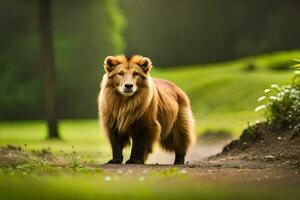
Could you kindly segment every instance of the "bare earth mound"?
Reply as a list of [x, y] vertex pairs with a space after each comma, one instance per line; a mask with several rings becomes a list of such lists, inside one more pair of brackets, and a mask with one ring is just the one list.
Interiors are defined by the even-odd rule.
[[300, 135], [298, 132], [284, 131], [276, 131], [272, 129], [272, 127], [265, 123], [256, 124], [256, 125], [245, 130], [239, 139], [233, 141], [224, 147], [221, 153], [211, 157], [208, 160], [210, 164], [215, 164], [223, 166], [234, 167], [247, 167], [254, 168], [277, 167], [300, 168]]

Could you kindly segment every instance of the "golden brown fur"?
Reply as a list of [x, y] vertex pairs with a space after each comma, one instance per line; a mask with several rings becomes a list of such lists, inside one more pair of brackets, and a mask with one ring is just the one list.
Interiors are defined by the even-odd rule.
[[188, 97], [183, 91], [174, 84], [168, 81], [149, 77], [149, 72], [152, 67], [150, 59], [142, 56], [136, 55], [130, 58], [122, 56], [109, 56], [105, 59], [104, 66], [106, 73], [103, 77], [101, 85], [101, 89], [98, 101], [100, 119], [103, 127], [110, 141], [113, 152], [113, 159], [107, 163], [122, 163], [123, 159], [122, 150], [129, 143], [131, 138], [133, 144], [130, 159], [125, 163], [144, 163], [148, 155], [152, 150], [153, 142], [158, 141], [165, 150], [175, 152], [175, 164], [183, 164], [185, 155], [194, 138], [193, 131], [194, 122]]

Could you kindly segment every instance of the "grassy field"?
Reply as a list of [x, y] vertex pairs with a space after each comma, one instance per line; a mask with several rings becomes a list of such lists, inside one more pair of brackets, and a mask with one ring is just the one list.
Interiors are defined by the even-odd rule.
[[107, 199], [189, 199], [220, 199], [224, 200], [237, 199], [243, 200], [250, 199], [266, 199], [270, 200], [281, 199], [296, 199], [300, 196], [299, 187], [292, 186], [288, 187], [276, 186], [271, 187], [266, 184], [255, 181], [246, 184], [236, 183], [225, 181], [218, 177], [217, 182], [209, 180], [193, 178], [188, 171], [179, 170], [174, 168], [166, 169], [149, 172], [132, 172], [128, 170], [119, 171], [118, 173], [109, 173], [98, 170], [92, 170], [70, 171], [59, 169], [55, 171], [49, 171], [47, 176], [44, 171], [42, 176], [37, 173], [29, 175], [23, 172], [19, 174], [7, 175], [0, 174], [0, 197], [4, 200], [17, 200], [21, 199], [26, 200], [39, 199], [50, 200], [54, 199], [59, 200], [69, 200], [80, 199], [84, 200]]
[[[291, 199], [299, 194], [299, 187], [284, 187], [280, 184], [270, 187], [265, 184], [259, 185], [255, 180], [261, 180], [260, 176], [249, 182], [243, 184], [239, 181], [223, 181], [223, 177], [211, 177], [207, 179], [201, 176], [196, 178], [187, 171], [175, 168], [161, 169], [150, 171], [131, 171], [127, 169], [115, 171], [104, 171], [94, 166], [105, 161], [110, 157], [110, 149], [101, 133], [97, 118], [89, 120], [62, 120], [59, 127], [61, 134], [62, 140], [47, 140], [46, 126], [43, 121], [6, 121], [0, 122], [0, 146], [11, 144], [19, 146], [27, 152], [44, 149], [59, 157], [67, 157], [63, 166], [52, 165], [46, 162], [35, 162], [7, 167], [0, 167], [0, 198], [5, 200], [14, 199], [114, 199], [128, 198], [135, 199], [152, 199], [156, 198], [167, 199], [181, 198], [198, 199]], [[284, 71], [271, 69], [273, 65], [278, 65], [300, 55], [300, 51], [292, 51], [247, 58], [230, 62], [200, 66], [188, 66], [184, 68], [154, 69], [151, 76], [172, 80], [187, 92], [190, 98], [197, 123], [197, 135], [201, 134], [208, 130], [226, 130], [236, 138], [247, 124], [261, 118], [261, 114], [253, 112], [257, 104], [256, 99], [263, 94], [263, 90], [273, 83], [282, 84], [288, 84], [293, 74], [291, 70]], [[256, 66], [254, 71], [245, 70], [249, 64]], [[82, 166], [83, 161], [95, 167]], [[211, 173], [210, 168], [202, 173]], [[251, 177], [246, 172], [245, 177]], [[125, 152], [128, 156], [128, 148]]]
[[83, 159], [91, 163], [104, 163], [110, 156], [110, 149], [108, 145], [105, 141], [104, 135], [100, 133], [100, 128], [97, 120], [63, 120], [60, 124], [61, 140], [47, 140], [47, 135], [46, 124], [42, 121], [4, 122], [0, 122], [0, 146], [3, 146], [7, 144], [12, 144], [17, 145], [26, 150], [43, 149], [47, 149], [56, 154], [61, 154], [75, 152]]

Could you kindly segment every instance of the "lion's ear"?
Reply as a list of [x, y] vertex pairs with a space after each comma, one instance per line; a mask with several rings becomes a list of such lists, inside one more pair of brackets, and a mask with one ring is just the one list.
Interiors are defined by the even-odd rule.
[[142, 57], [138, 63], [137, 64], [141, 67], [144, 72], [144, 73], [148, 73], [151, 69], [152, 67], [152, 63], [150, 59], [146, 57]]
[[113, 71], [119, 63], [118, 63], [117, 59], [113, 56], [107, 56], [104, 61], [104, 68], [107, 73], [108, 71], [108, 73]]

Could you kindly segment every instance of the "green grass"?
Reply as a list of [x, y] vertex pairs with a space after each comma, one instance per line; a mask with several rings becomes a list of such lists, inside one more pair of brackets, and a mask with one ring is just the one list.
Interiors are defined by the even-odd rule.
[[294, 199], [300, 195], [299, 187], [293, 185], [288, 187], [260, 185], [256, 183], [236, 184], [221, 179], [215, 182], [207, 181], [190, 176], [188, 171], [184, 173], [180, 170], [173, 168], [144, 172], [146, 171], [135, 172], [125, 169], [120, 173], [111, 173], [100, 170], [90, 170], [90, 169], [73, 171], [59, 168], [53, 168], [45, 173], [45, 171], [32, 171], [29, 173], [24, 170], [10, 170], [0, 171], [0, 195], [1, 199], [9, 200], [21, 199], [25, 200], [40, 199], [48, 200], [53, 199], [62, 200], [81, 199], [87, 200], [94, 199], [184, 199], [279, 199]]
[[[148, 175], [142, 175], [146, 177], [144, 181], [140, 181], [140, 175], [129, 177], [125, 175], [119, 175], [111, 176], [111, 181], [105, 181], [107, 176], [100, 172], [92, 174], [93, 173], [69, 176], [59, 175], [49, 176], [42, 178], [35, 176], [5, 176], [5, 181], [0, 182], [1, 199], [9, 200], [12, 199], [21, 199], [25, 200], [40, 199], [48, 200], [57, 199], [57, 200], [76, 199], [92, 200], [99, 199], [179, 199], [221, 199], [223, 200], [230, 199], [296, 199], [300, 194], [298, 188], [293, 187], [289, 188], [271, 187], [264, 188], [250, 184], [248, 186], [242, 185], [232, 185], [228, 186], [221, 184], [209, 184], [199, 180], [192, 180], [188, 177], [183, 177], [174, 175], [166, 177], [162, 174], [158, 176]], [[26, 178], [26, 182], [22, 181], [22, 178]]]
[[86, 160], [95, 163], [104, 163], [110, 156], [110, 149], [107, 142], [105, 142], [104, 134], [101, 133], [98, 120], [62, 120], [59, 126], [59, 128], [62, 140], [47, 140], [47, 134], [46, 123], [43, 121], [27, 121], [5, 122], [0, 122], [0, 147], [9, 144], [17, 145], [26, 150], [47, 149], [56, 154], [70, 153], [75, 151]]

